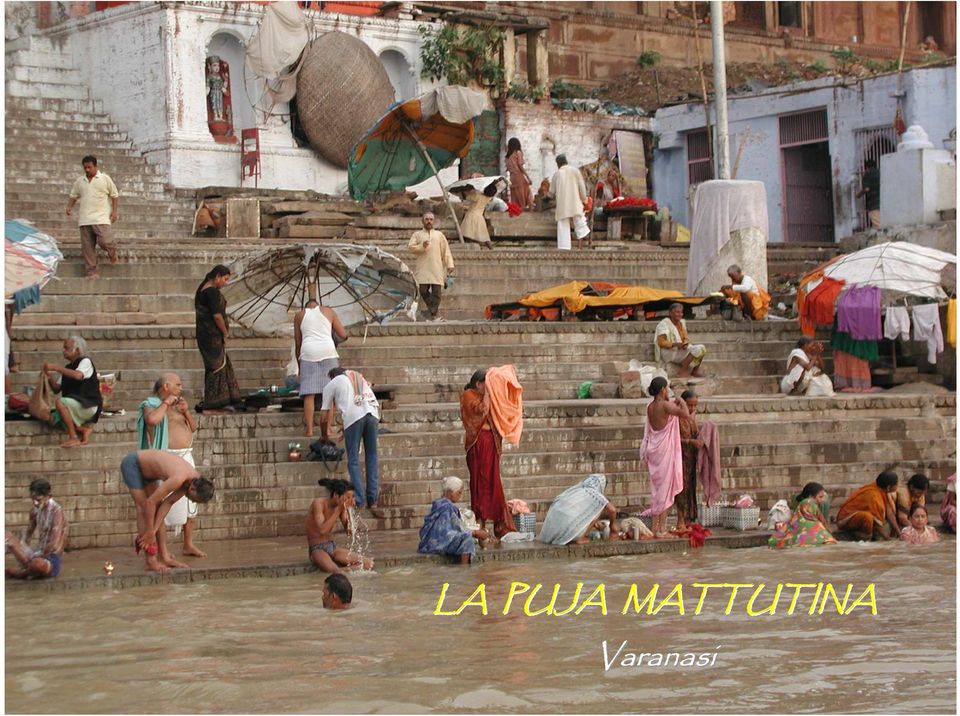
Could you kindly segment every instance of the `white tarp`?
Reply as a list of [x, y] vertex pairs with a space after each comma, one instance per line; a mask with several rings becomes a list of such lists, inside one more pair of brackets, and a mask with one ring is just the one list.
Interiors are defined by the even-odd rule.
[[444, 87], [428, 92], [420, 97], [421, 112], [423, 117], [427, 118], [439, 112], [444, 119], [453, 124], [464, 124], [482, 112], [487, 102], [487, 97], [484, 93], [461, 86], [454, 85]]
[[246, 64], [257, 77], [269, 80], [277, 79], [281, 74], [282, 70], [295, 62], [303, 50], [309, 38], [306, 18], [296, 1], [271, 2], [266, 8], [263, 20], [258, 30], [247, 44], [246, 55]]
[[[949, 253], [903, 241], [882, 243], [841, 257], [823, 271], [826, 277], [845, 281], [846, 286], [870, 286], [877, 287], [886, 292], [939, 300], [946, 299], [946, 294], [941, 284], [941, 273], [948, 264], [956, 265], [957, 257]], [[811, 290], [817, 284], [811, 284], [807, 290]]]
[[686, 283], [686, 296], [706, 295], [729, 282], [725, 270], [732, 263], [739, 264], [745, 273], [755, 279], [762, 287], [767, 288], [766, 246], [768, 238], [768, 218], [764, 183], [757, 181], [714, 180], [701, 183], [696, 191]]

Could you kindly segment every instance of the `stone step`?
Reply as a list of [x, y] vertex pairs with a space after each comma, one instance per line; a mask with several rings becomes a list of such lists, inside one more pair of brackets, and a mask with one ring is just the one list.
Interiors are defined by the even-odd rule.
[[[795, 442], [772, 444], [759, 442], [736, 423], [718, 421], [722, 437], [721, 457], [723, 468], [789, 464], [806, 461], [812, 464], [839, 464], [853, 462], [868, 453], [880, 457], [887, 454], [892, 462], [914, 452], [941, 457], [947, 432], [938, 426], [924, 427], [922, 419], [914, 419], [900, 432], [869, 430], [850, 432], [852, 425], [844, 424], [848, 437], [841, 443], [826, 443], [827, 434], [819, 431], [790, 436]], [[66, 451], [50, 446], [49, 454], [38, 457], [36, 447], [9, 445], [6, 459], [13, 468], [7, 473], [12, 480], [29, 479], [39, 473], [55, 475], [58, 480], [75, 479], [71, 486], [86, 492], [100, 490], [99, 484], [113, 474], [122, 459], [136, 445], [136, 434], [131, 432], [127, 442], [104, 442], [118, 435], [96, 433], [95, 450]], [[643, 428], [637, 426], [628, 433], [600, 427], [582, 431], [564, 427], [544, 427], [528, 430], [520, 447], [505, 451], [503, 465], [535, 459], [539, 465], [558, 465], [556, 458], [583, 453], [592, 455], [608, 464], [615, 460], [636, 461]], [[436, 470], [462, 470], [464, 457], [461, 431], [450, 431], [433, 436], [434, 444], [413, 440], [407, 435], [383, 432], [379, 442], [379, 457], [392, 479], [412, 484], [431, 479]], [[202, 433], [203, 439], [196, 447], [194, 455], [200, 467], [229, 471], [225, 462], [255, 470], [266, 463], [283, 472], [290, 442], [298, 442], [305, 452], [312, 439], [286, 436], [239, 438], [221, 438], [211, 441]], [[912, 446], [905, 449], [895, 447], [908, 432]], [[533, 475], [537, 472], [510, 470], [509, 474]], [[271, 486], [271, 472], [259, 486]], [[300, 469], [290, 464], [289, 471]]]
[[98, 147], [102, 141], [110, 145], [116, 142], [129, 141], [128, 135], [124, 132], [105, 115], [91, 115], [76, 119], [63, 118], [57, 119], [58, 113], [53, 111], [23, 110], [16, 110], [12, 115], [8, 112], [5, 122], [6, 138], [23, 136], [40, 140], [49, 139], [52, 144], [60, 131], [65, 132], [69, 137], [81, 140], [85, 139], [90, 143]]
[[103, 116], [103, 104], [101, 100], [93, 99], [86, 97], [79, 99], [72, 98], [68, 99], [51, 96], [40, 97], [35, 95], [21, 96], [12, 96], [8, 90], [6, 94], [7, 108], [30, 110], [45, 112], [52, 112], [66, 116], [81, 116], [85, 122], [88, 117]]
[[32, 84], [41, 83], [47, 83], [57, 85], [72, 85], [84, 89], [81, 73], [77, 70], [63, 65], [57, 65], [53, 63], [54, 58], [50, 56], [50, 61], [42, 64], [34, 64], [39, 58], [35, 56], [31, 58], [24, 58], [25, 62], [16, 62], [12, 67], [8, 66], [5, 73], [7, 81], [14, 80], [19, 82]]
[[[278, 497], [265, 498], [262, 490], [223, 489], [213, 503], [201, 507], [201, 539], [250, 536], [273, 536], [301, 534], [304, 515], [311, 499], [318, 491], [312, 486], [290, 486]], [[72, 510], [70, 542], [72, 548], [126, 544], [135, 530], [135, 524], [132, 501], [125, 495], [120, 494], [99, 514], [66, 504], [69, 519]], [[367, 516], [363, 519], [375, 529], [407, 529], [419, 527], [432, 499], [436, 497], [436, 489], [414, 506], [385, 507], [388, 519], [374, 521]], [[642, 504], [647, 500], [644, 491], [618, 493], [616, 488], [623, 483], [617, 473], [609, 473], [609, 493], [615, 505]], [[765, 509], [777, 498], [799, 491], [800, 485], [787, 471], [783, 485], [771, 492], [755, 491], [758, 502]], [[567, 482], [557, 481], [550, 495], [528, 502], [541, 519], [553, 497], [572, 482], [566, 475]], [[817, 466], [809, 469], [797, 464], [796, 469], [805, 473], [801, 480], [824, 481], [834, 470], [832, 466]], [[863, 482], [859, 473], [847, 486], [831, 489], [833, 500], [839, 501]], [[27, 515], [19, 499], [20, 510], [13, 511], [13, 505], [7, 504], [7, 519], [10, 524], [24, 523]], [[936, 465], [923, 464], [925, 469], [943, 472], [952, 469], [950, 462], [944, 461]], [[886, 463], [862, 463], [867, 474], [875, 474], [884, 468]], [[505, 488], [509, 495], [526, 495], [527, 491], [512, 492], [511, 480], [507, 477]], [[734, 488], [729, 494], [749, 488], [739, 486], [733, 476]], [[916, 468], [910, 465], [901, 467], [908, 472]]]
[[89, 101], [89, 94], [87, 88], [81, 85], [44, 81], [37, 82], [8, 79], [5, 83], [5, 95], [24, 98], [34, 98], [44, 100], [55, 98], [60, 100]]
[[5, 123], [5, 145], [8, 155], [24, 149], [19, 139], [35, 142], [48, 141], [47, 146], [56, 145], [57, 140], [62, 138], [67, 142], [67, 146], [97, 146], [97, 153], [102, 153], [105, 147], [116, 150], [133, 149], [133, 145], [128, 135], [120, 130], [117, 126], [109, 123], [79, 122], [59, 122], [54, 119], [42, 119], [42, 112], [20, 122], [12, 121], [9, 114]]
[[[700, 420], [713, 420], [721, 428], [723, 449], [764, 447], [769, 439], [761, 430], [771, 420], [789, 426], [792, 441], [824, 442], [842, 432], [851, 437], [829, 445], [854, 445], [859, 441], [894, 439], [905, 434], [935, 441], [950, 438], [957, 423], [954, 415], [883, 410], [854, 410], [854, 415], [847, 417], [848, 411], [824, 404], [815, 412], [775, 413], [771, 419], [762, 411], [747, 413], [721, 412], [737, 401], [730, 399], [713, 399], [705, 403], [720, 412], [703, 414]], [[548, 409], [549, 402], [532, 403], [526, 408], [526, 427], [520, 451], [534, 451], [548, 444], [613, 446], [638, 445], [644, 427], [643, 405], [636, 401], [624, 401], [624, 411], [608, 400], [604, 411], [587, 417], [564, 406]], [[269, 456], [285, 460], [285, 446], [293, 439], [305, 448], [310, 440], [302, 436], [302, 413], [198, 417], [200, 428], [197, 456], [201, 461], [212, 457], [211, 449], [226, 454], [230, 445], [251, 456]], [[382, 412], [381, 439], [385, 450], [394, 450], [400, 455], [424, 452], [428, 455], [462, 455], [462, 425], [444, 406], [418, 406]], [[49, 455], [33, 454], [29, 470], [64, 461], [84, 465], [102, 465], [99, 452], [121, 458], [136, 442], [134, 410], [125, 417], [105, 417], [95, 429], [97, 451], [54, 451]], [[55, 448], [63, 440], [62, 434], [28, 420], [7, 423], [6, 444], [18, 460], [30, 457], [29, 451], [38, 448]], [[405, 415], [415, 410], [424, 422], [405, 424]], [[813, 415], [829, 415], [818, 421]]]
[[[875, 425], [877, 430], [905, 430], [911, 421], [922, 420], [925, 430], [940, 419], [949, 431], [955, 423], [956, 398], [954, 394], [925, 395], [921, 394], [878, 393], [865, 395], [841, 395], [831, 398], [760, 398], [743, 396], [703, 400], [700, 418], [748, 425], [761, 441], [770, 437], [757, 426], [784, 422], [797, 423], [798, 430], [807, 431], [810, 425], [823, 425], [826, 430], [850, 430], [843, 425]], [[600, 400], [560, 400], [556, 401], [526, 401], [524, 405], [525, 424], [530, 427], [574, 426], [584, 429], [611, 428], [616, 430], [635, 429], [644, 423], [647, 400], [604, 401]], [[297, 413], [258, 413], [227, 416], [203, 416], [204, 436], [210, 439], [242, 437], [295, 435], [303, 419]], [[462, 431], [457, 402], [424, 407], [418, 406], [384, 411], [383, 424], [395, 434], [428, 434]], [[58, 445], [58, 435], [32, 421], [14, 421], [6, 424], [6, 445]], [[101, 441], [132, 444], [135, 418], [128, 416], [106, 419], [98, 426], [97, 435], [118, 435], [117, 440], [100, 437]]]

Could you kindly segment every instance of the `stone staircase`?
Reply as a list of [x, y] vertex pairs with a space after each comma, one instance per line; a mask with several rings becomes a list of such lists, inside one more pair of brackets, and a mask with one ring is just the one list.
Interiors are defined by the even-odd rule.
[[[514, 362], [525, 386], [525, 431], [520, 447], [503, 452], [503, 475], [508, 496], [528, 500], [541, 518], [555, 494], [590, 471], [604, 471], [610, 479], [610, 495], [618, 505], [642, 505], [650, 488], [636, 453], [643, 430], [645, 400], [571, 401], [580, 380], [598, 380], [604, 361], [652, 358], [653, 321], [529, 323], [476, 320], [484, 302], [506, 298], [493, 294], [501, 273], [513, 276], [512, 294], [520, 293], [521, 274], [546, 286], [566, 280], [571, 264], [604, 277], [642, 276], [646, 282], [678, 282], [685, 269], [683, 250], [594, 252], [579, 257], [534, 249], [458, 256], [460, 281], [446, 299], [446, 311], [474, 319], [435, 324], [400, 322], [353, 330], [341, 350], [344, 364], [360, 368], [373, 382], [394, 384], [397, 406], [384, 410], [381, 460], [387, 517], [376, 528], [417, 528], [444, 475], [466, 473], [456, 396], [475, 367]], [[14, 378], [14, 385], [29, 384], [42, 361], [57, 359], [62, 338], [77, 331], [87, 338], [99, 370], [121, 374], [114, 405], [128, 408], [128, 415], [101, 420], [90, 448], [59, 450], [62, 435], [28, 421], [6, 426], [7, 518], [13, 524], [25, 519], [22, 491], [33, 477], [48, 476], [71, 513], [73, 547], [125, 545], [133, 528], [132, 504], [117, 475], [119, 460], [135, 446], [135, 409], [160, 371], [174, 368], [183, 378], [189, 401], [199, 400], [203, 372], [195, 344], [191, 296], [207, 266], [224, 258], [223, 247], [195, 248], [131, 248], [119, 265], [105, 267], [105, 278], [93, 283], [79, 277], [80, 265], [70, 254], [40, 305], [29, 308], [15, 323], [13, 337], [24, 372]], [[754, 493], [764, 508], [811, 480], [822, 481], [839, 498], [893, 464], [904, 475], [923, 470], [938, 482], [954, 470], [956, 421], [954, 394], [884, 394], [823, 399], [783, 398], [775, 394], [782, 364], [798, 332], [795, 321], [748, 323], [693, 319], [690, 332], [708, 345], [715, 396], [703, 399], [703, 418], [715, 420], [721, 429], [724, 490], [729, 494]], [[289, 441], [305, 443], [300, 413], [268, 413], [202, 417], [197, 440], [197, 462], [218, 481], [221, 496], [203, 512], [204, 539], [300, 534], [303, 512], [326, 471], [321, 465], [285, 461]], [[253, 389], [282, 382], [290, 339], [259, 337], [237, 328], [228, 348], [242, 388]], [[795, 252], [781, 266], [809, 261]], [[462, 286], [486, 290], [479, 301]]]
[[[956, 422], [954, 396], [843, 396], [835, 399], [721, 398], [704, 400], [702, 418], [717, 421], [722, 437], [723, 482], [725, 494], [753, 493], [764, 508], [813, 479], [826, 484], [836, 501], [892, 464], [904, 475], [921, 470], [940, 483], [952, 470]], [[201, 417], [195, 455], [203, 473], [216, 479], [218, 498], [202, 510], [202, 536], [204, 540], [300, 534], [304, 511], [317, 492], [316, 480], [330, 473], [318, 463], [287, 463], [287, 443], [301, 432], [300, 414], [267, 414]], [[554, 495], [589, 472], [600, 471], [608, 475], [608, 494], [617, 506], [642, 505], [649, 491], [646, 472], [640, 468], [637, 451], [644, 419], [645, 401], [533, 401], [526, 404], [524, 434], [519, 448], [504, 450], [502, 465], [505, 492], [528, 502], [541, 520]], [[6, 518], [11, 525], [26, 520], [26, 502], [22, 497], [31, 478], [48, 475], [71, 520], [71, 544], [75, 547], [125, 545], [134, 526], [133, 505], [119, 478], [118, 462], [135, 444], [135, 419], [131, 416], [104, 420], [95, 431], [93, 448], [60, 451], [55, 445], [63, 438], [30, 421], [6, 424]], [[385, 520], [374, 520], [374, 528], [418, 528], [443, 476], [466, 473], [458, 406], [451, 403], [385, 410], [380, 445]], [[346, 476], [342, 463], [335, 474]]]
[[[280, 245], [280, 240], [268, 240], [261, 243], [218, 241], [184, 235], [175, 242], [157, 240], [120, 249], [121, 264], [101, 266], [102, 279], [92, 283], [84, 278], [78, 248], [67, 247], [57, 278], [44, 289], [44, 301], [17, 319], [17, 326], [59, 325], [194, 325], [193, 298], [198, 284], [211, 265], [230, 262], [246, 251], [262, 250], [265, 245]], [[526, 294], [573, 280], [604, 281], [639, 284], [666, 289], [682, 288], [685, 282], [687, 253], [686, 248], [642, 249], [619, 247], [572, 253], [540, 248], [511, 247], [490, 252], [454, 243], [452, 247], [456, 268], [453, 288], [445, 292], [440, 312], [449, 321], [482, 319], [486, 305], [514, 301]], [[833, 255], [831, 250], [772, 246], [768, 253], [769, 275], [801, 274]], [[380, 245], [412, 266], [414, 257], [407, 251], [405, 241]], [[82, 306], [74, 299], [83, 296]]]
[[120, 219], [114, 227], [115, 236], [122, 241], [163, 241], [180, 240], [191, 231], [193, 215], [192, 204], [175, 199], [159, 169], [151, 165], [103, 110], [101, 101], [91, 98], [77, 70], [71, 68], [72, 58], [43, 37], [32, 37], [28, 41], [21, 39], [6, 48], [5, 57], [5, 167], [5, 213], [8, 218], [25, 218], [56, 238], [64, 246], [80, 245], [75, 217], [66, 217], [65, 210], [72, 183], [82, 174], [81, 159], [86, 154], [97, 155], [99, 168], [112, 177], [120, 192]]
[[[66, 258], [40, 302], [16, 318], [12, 335], [23, 373], [12, 376], [15, 387], [31, 384], [43, 360], [59, 360], [62, 339], [77, 332], [87, 339], [99, 370], [121, 376], [112, 407], [126, 407], [127, 415], [102, 419], [89, 447], [61, 451], [62, 435], [29, 420], [5, 424], [5, 514], [9, 525], [26, 522], [26, 487], [34, 477], [48, 477], [71, 522], [71, 547], [128, 545], [135, 526], [132, 502], [118, 475], [119, 460], [136, 445], [134, 410], [161, 371], [174, 369], [183, 377], [188, 399], [196, 403], [202, 390], [202, 364], [195, 345], [193, 295], [206, 270], [250, 250], [291, 241], [236, 242], [188, 237], [194, 203], [183, 191], [178, 197], [89, 95], [63, 55], [42, 38], [7, 46], [6, 216], [30, 219], [62, 241]], [[444, 324], [404, 323], [351, 330], [351, 340], [342, 347], [343, 364], [361, 369], [374, 383], [395, 385], [396, 404], [384, 411], [380, 444], [385, 520], [374, 520], [376, 529], [417, 528], [446, 474], [467, 475], [456, 397], [475, 367], [514, 362], [525, 388], [525, 426], [521, 446], [503, 452], [505, 492], [528, 501], [541, 519], [556, 494], [591, 471], [607, 473], [610, 496], [619, 507], [643, 505], [650, 487], [637, 458], [647, 401], [571, 399], [579, 382], [599, 379], [603, 362], [652, 359], [653, 322], [561, 323], [489, 322], [482, 320], [485, 305], [513, 301], [527, 293], [575, 279], [643, 284], [660, 288], [683, 287], [687, 260], [686, 248], [598, 242], [594, 251], [558, 252], [542, 230], [526, 237], [520, 224], [507, 224], [500, 236], [518, 239], [489, 252], [451, 242], [457, 266], [455, 285], [443, 299]], [[716, 376], [702, 405], [702, 417], [720, 425], [724, 489], [727, 494], [754, 493], [764, 508], [814, 479], [827, 485], [835, 501], [893, 465], [904, 475], [921, 470], [939, 482], [955, 469], [956, 395], [935, 392], [789, 399], [774, 395], [784, 360], [799, 331], [794, 321], [752, 324], [691, 320], [692, 336], [709, 347], [707, 369]], [[286, 462], [289, 441], [306, 442], [299, 412], [201, 416], [195, 454], [203, 472], [217, 479], [218, 498], [202, 510], [201, 540], [302, 534], [303, 514], [327, 470], [319, 464]], [[76, 225], [63, 214], [70, 185], [80, 173], [80, 156], [94, 152], [121, 190], [120, 264], [103, 264], [100, 281], [83, 279]], [[292, 339], [258, 337], [235, 328], [228, 349], [242, 388], [250, 390], [282, 382]], [[769, 276], [802, 273], [833, 255], [833, 248], [769, 247]], [[377, 243], [412, 264], [401, 225], [390, 219], [360, 221], [355, 238]]]

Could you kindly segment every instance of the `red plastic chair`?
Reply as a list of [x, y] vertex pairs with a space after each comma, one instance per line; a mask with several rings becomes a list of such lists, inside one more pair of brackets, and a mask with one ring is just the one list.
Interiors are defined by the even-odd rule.
[[245, 178], [254, 178], [255, 187], [258, 187], [258, 182], [261, 175], [260, 144], [259, 128], [241, 129], [241, 168], [240, 183], [242, 187]]

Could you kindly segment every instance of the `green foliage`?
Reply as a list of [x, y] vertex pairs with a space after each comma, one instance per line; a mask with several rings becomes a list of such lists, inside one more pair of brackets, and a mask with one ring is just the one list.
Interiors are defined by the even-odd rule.
[[832, 50], [830, 54], [832, 56], [836, 64], [838, 70], [845, 72], [849, 70], [860, 61], [860, 57], [847, 47]]
[[420, 55], [423, 66], [422, 77], [438, 81], [445, 79], [451, 84], [463, 85], [473, 81], [486, 85], [500, 87], [503, 83], [504, 71], [498, 57], [506, 34], [501, 29], [491, 26], [458, 28], [452, 25], [444, 25], [438, 31], [432, 27], [421, 25], [417, 28], [422, 40]]
[[546, 96], [546, 88], [542, 85], [531, 86], [523, 81], [514, 80], [509, 86], [507, 93], [510, 98], [521, 101], [532, 103]]
[[650, 68], [655, 66], [661, 61], [661, 54], [655, 51], [645, 51], [640, 54], [636, 61], [637, 65], [643, 68]]
[[557, 99], [587, 98], [592, 96], [592, 93], [584, 87], [578, 84], [565, 81], [561, 79], [557, 79], [550, 86], [550, 96]]
[[818, 59], [817, 60], [807, 65], [808, 68], [818, 73], [824, 73], [828, 71], [828, 67], [824, 59]]
[[943, 62], [948, 59], [947, 55], [936, 51], [932, 51], [923, 53], [922, 60], [923, 64], [930, 64]]
[[878, 73], [884, 71], [884, 65], [882, 62], [870, 59], [863, 59], [863, 66], [868, 70], [873, 73]]

